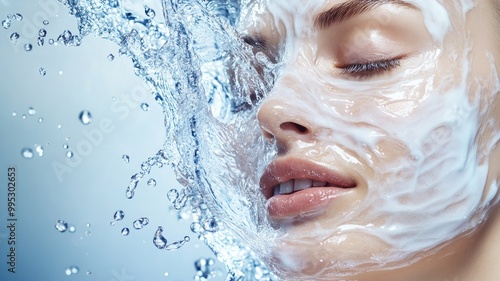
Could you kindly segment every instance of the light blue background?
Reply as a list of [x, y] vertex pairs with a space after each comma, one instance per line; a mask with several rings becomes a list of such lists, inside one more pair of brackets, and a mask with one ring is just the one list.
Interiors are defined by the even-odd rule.
[[[50, 46], [47, 39], [56, 39], [66, 28], [77, 34], [76, 21], [57, 0], [0, 0], [0, 22], [9, 14], [20, 13], [25, 17], [22, 21], [14, 21], [9, 29], [0, 28], [0, 254], [0, 280], [103, 280], [107, 281], [158, 280], [192, 280], [196, 272], [193, 264], [196, 259], [213, 257], [212, 253], [189, 229], [189, 222], [179, 221], [166, 196], [169, 189], [180, 187], [169, 168], [154, 168], [150, 176], [141, 181], [133, 200], [126, 199], [124, 193], [131, 175], [139, 171], [141, 163], [162, 148], [164, 132], [162, 111], [152, 98], [143, 82], [135, 76], [129, 58], [118, 56], [118, 48], [114, 43], [90, 36], [85, 38], [81, 47]], [[11, 166], [17, 167], [16, 228], [16, 274], [7, 272], [7, 169]], [[164, 234], [170, 243], [189, 235], [192, 240], [179, 250], [171, 252], [159, 250], [152, 243], [154, 233], [159, 224], [165, 228]], [[35, 155], [32, 159], [24, 159], [21, 155], [22, 147], [35, 148], [35, 143], [44, 146], [44, 156]], [[60, 218], [76, 228], [74, 233], [59, 233], [54, 226]], [[148, 217], [151, 223], [142, 230], [134, 230], [131, 223], [139, 217]], [[93, 122], [86, 126], [79, 122], [78, 115], [83, 110], [89, 110], [93, 116]], [[48, 31], [43, 48], [36, 44], [38, 29], [44, 27]], [[125, 212], [124, 220], [111, 227], [114, 212], [120, 209]], [[22, 35], [16, 45], [11, 44], [9, 38], [14, 31]], [[76, 265], [80, 272], [67, 277], [65, 269]], [[99, 126], [101, 122], [108, 122], [113, 129], [111, 133], [103, 131]], [[76, 155], [71, 159], [66, 157], [65, 142]], [[146, 186], [146, 180], [154, 177], [158, 184], [153, 188]], [[132, 230], [126, 238], [119, 233], [124, 226]], [[33, 43], [33, 51], [24, 51], [23, 44]], [[150, 105], [149, 111], [143, 111], [139, 105], [144, 102]], [[123, 154], [129, 155], [131, 160], [127, 165], [122, 159]], [[40, 66], [47, 70], [46, 77], [39, 74]], [[32, 117], [27, 113], [31, 106], [37, 111]], [[113, 61], [106, 60], [110, 52], [117, 58]], [[55, 169], [54, 165], [68, 168], [62, 172]], [[46, 19], [51, 23], [45, 27], [41, 22]], [[217, 262], [216, 267], [224, 271], [224, 266]], [[223, 275], [212, 280], [225, 280]]]

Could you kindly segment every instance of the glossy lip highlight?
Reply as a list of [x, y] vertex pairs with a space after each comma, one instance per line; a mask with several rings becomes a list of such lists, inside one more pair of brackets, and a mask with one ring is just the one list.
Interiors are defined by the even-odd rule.
[[310, 179], [314, 181], [323, 182], [327, 182], [326, 188], [353, 188], [357, 186], [357, 182], [353, 178], [342, 176], [337, 172], [318, 164], [310, 161], [295, 158], [283, 157], [271, 162], [266, 168], [260, 180], [260, 185], [262, 192], [266, 199], [270, 199], [274, 194], [274, 188], [280, 184], [293, 179], [297, 180], [306, 179]]

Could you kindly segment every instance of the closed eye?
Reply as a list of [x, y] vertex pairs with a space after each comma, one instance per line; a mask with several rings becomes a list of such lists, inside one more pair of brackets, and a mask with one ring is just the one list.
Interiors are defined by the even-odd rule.
[[370, 78], [374, 76], [382, 74], [391, 70], [399, 67], [402, 59], [397, 58], [393, 59], [371, 62], [365, 63], [347, 64], [349, 65], [339, 66], [342, 75], [349, 76], [356, 78], [361, 78], [365, 79]]

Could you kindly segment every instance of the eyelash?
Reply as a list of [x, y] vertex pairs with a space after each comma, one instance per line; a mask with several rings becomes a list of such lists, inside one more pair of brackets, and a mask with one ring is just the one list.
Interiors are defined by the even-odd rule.
[[396, 68], [400, 66], [401, 59], [390, 59], [388, 60], [379, 61], [364, 63], [356, 64], [352, 64], [340, 67], [342, 75], [346, 75], [361, 78], [369, 78], [373, 76], [378, 75]]

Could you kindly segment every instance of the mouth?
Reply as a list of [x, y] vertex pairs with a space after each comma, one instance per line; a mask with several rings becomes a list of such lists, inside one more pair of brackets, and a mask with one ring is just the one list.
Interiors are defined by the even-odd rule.
[[330, 204], [332, 200], [349, 194], [357, 185], [356, 181], [351, 177], [345, 176], [336, 171], [308, 160], [285, 157], [275, 160], [267, 166], [260, 180], [260, 186], [263, 194], [267, 200], [267, 207], [269, 215], [273, 219], [277, 219], [303, 216], [320, 211]]

